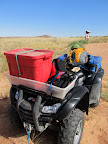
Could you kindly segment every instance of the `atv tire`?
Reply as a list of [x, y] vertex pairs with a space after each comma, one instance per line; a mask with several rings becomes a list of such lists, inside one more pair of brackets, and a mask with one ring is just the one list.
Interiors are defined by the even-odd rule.
[[9, 119], [11, 124], [16, 128], [22, 129], [23, 128], [23, 124], [19, 116], [17, 111], [11, 106], [10, 105], [9, 114]]
[[72, 112], [69, 117], [64, 120], [63, 121], [61, 126], [60, 131], [58, 135], [58, 144], [80, 144], [80, 142], [83, 130], [84, 124], [84, 116], [83, 112], [78, 109], [76, 109], [73, 111]]

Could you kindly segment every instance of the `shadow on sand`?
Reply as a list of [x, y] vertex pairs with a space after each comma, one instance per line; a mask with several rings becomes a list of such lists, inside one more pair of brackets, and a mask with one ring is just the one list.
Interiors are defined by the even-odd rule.
[[[12, 124], [10, 124], [9, 117], [9, 112], [10, 102], [9, 98], [5, 97], [7, 98], [0, 99], [0, 135], [5, 138], [8, 139], [9, 137], [12, 138], [18, 138], [26, 135], [25, 130], [23, 129], [14, 128]], [[47, 129], [46, 131], [45, 131], [41, 134], [39, 136], [37, 135], [35, 140], [34, 141], [35, 144], [56, 144], [57, 142], [57, 132]]]

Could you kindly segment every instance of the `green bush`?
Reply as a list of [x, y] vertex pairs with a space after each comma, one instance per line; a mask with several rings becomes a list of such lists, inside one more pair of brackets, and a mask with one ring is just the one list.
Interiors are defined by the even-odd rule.
[[83, 44], [88, 44], [88, 41], [86, 40], [80, 40], [79, 42]]
[[78, 44], [81, 48], [84, 48], [84, 46], [82, 42], [83, 41], [79, 42], [81, 41], [74, 41], [70, 43], [68, 47], [69, 47], [70, 50], [71, 48], [74, 44]]

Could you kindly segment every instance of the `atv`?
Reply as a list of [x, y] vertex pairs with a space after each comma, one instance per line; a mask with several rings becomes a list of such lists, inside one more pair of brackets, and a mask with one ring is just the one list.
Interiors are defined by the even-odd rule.
[[[56, 72], [56, 74], [50, 77], [46, 84], [36, 82], [35, 85], [33, 80], [29, 80], [30, 86], [28, 86], [28, 80], [23, 78], [17, 78], [8, 74], [7, 76], [12, 85], [10, 91], [11, 108], [10, 109], [10, 119], [11, 123], [18, 127], [18, 128], [23, 126], [29, 134], [33, 135], [37, 132], [41, 133], [49, 127], [55, 126], [58, 133], [58, 144], [80, 144], [82, 134], [84, 125], [84, 111], [88, 116], [88, 111], [89, 107], [95, 107], [99, 105], [101, 95], [102, 83], [102, 78], [104, 74], [104, 70], [102, 69], [100, 64], [101, 62], [100, 60], [95, 64], [88, 63], [83, 66], [79, 65], [79, 69], [76, 71], [70, 70], [72, 71], [67, 71], [66, 66], [64, 59], [65, 55], [53, 60], [53, 66]], [[33, 88], [34, 84], [36, 87], [36, 89]], [[19, 79], [21, 81], [18, 83]], [[94, 57], [97, 58], [99, 57]]]

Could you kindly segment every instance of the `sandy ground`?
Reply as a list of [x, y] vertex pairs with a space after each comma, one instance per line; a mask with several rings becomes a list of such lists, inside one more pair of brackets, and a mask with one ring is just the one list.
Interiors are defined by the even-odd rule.
[[108, 76], [108, 43], [93, 43], [85, 45], [87, 52], [96, 56], [101, 56], [102, 58], [102, 67], [103, 67], [105, 71], [105, 75], [103, 76]]
[[[102, 101], [101, 99], [100, 104], [97, 108], [94, 109], [94, 108], [89, 109], [89, 116], [85, 115], [85, 124], [82, 138], [80, 144], [108, 144], [108, 102]], [[20, 130], [15, 128], [10, 124], [8, 114], [10, 102], [7, 94], [9, 91], [10, 85], [4, 74], [0, 74], [0, 144], [27, 144], [27, 137], [25, 134], [25, 130]], [[90, 53], [94, 55], [101, 56], [103, 57], [103, 61], [102, 65], [105, 70], [104, 80], [103, 81], [103, 85], [105, 84], [107, 76], [108, 76], [108, 62], [107, 58], [108, 54], [108, 43], [97, 43], [95, 44], [90, 44], [86, 45], [86, 50]], [[46, 130], [46, 131], [36, 138], [35, 144], [57, 144], [56, 139], [57, 141], [57, 133], [55, 132], [50, 130]]]

